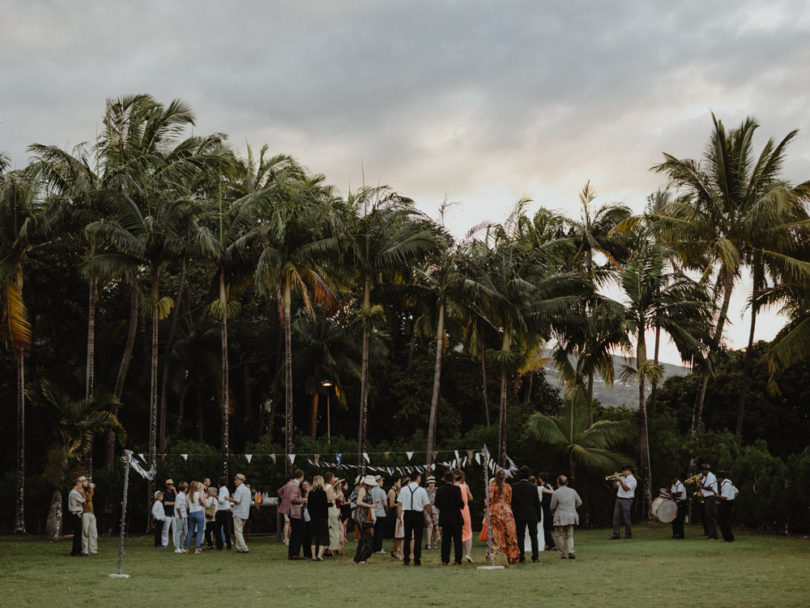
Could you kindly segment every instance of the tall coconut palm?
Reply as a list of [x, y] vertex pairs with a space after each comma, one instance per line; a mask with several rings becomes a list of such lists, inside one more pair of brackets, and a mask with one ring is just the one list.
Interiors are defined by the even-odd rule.
[[659, 327], [671, 337], [685, 360], [700, 351], [702, 334], [709, 316], [708, 299], [701, 285], [681, 274], [667, 272], [663, 247], [647, 241], [645, 236], [641, 236], [631, 258], [620, 272], [620, 284], [627, 300], [626, 311], [626, 328], [636, 342], [635, 355], [635, 369], [626, 369], [626, 375], [632, 374], [638, 379], [638, 407], [640, 423], [640, 468], [642, 487], [643, 513], [648, 513], [652, 498], [647, 404], [645, 397], [645, 387], [651, 380], [661, 378], [660, 368], [649, 361], [647, 356], [646, 335], [648, 330]]
[[341, 251], [343, 268], [351, 270], [362, 291], [362, 301], [359, 314], [362, 328], [361, 363], [361, 389], [359, 403], [358, 446], [358, 467], [362, 469], [366, 465], [362, 455], [365, 450], [368, 426], [369, 356], [369, 342], [372, 328], [382, 315], [382, 308], [378, 305], [372, 305], [372, 292], [383, 283], [405, 270], [431, 253], [436, 246], [435, 232], [427, 219], [416, 210], [411, 200], [403, 197], [386, 187], [365, 187], [348, 195], [342, 214], [336, 218], [339, 224], [334, 229]]
[[23, 266], [33, 249], [45, 239], [47, 222], [40, 196], [40, 185], [32, 172], [23, 170], [4, 172], [6, 164], [0, 158], [0, 284], [2, 288], [2, 336], [6, 346], [13, 351], [16, 367], [17, 396], [16, 401], [17, 416], [16, 489], [15, 532], [21, 534], [26, 532], [24, 511], [25, 463], [25, 360], [32, 343], [32, 330], [23, 296], [24, 279]]
[[716, 309], [708, 356], [701, 372], [701, 379], [696, 396], [691, 427], [694, 432], [701, 423], [707, 386], [711, 372], [711, 362], [721, 343], [729, 306], [735, 283], [742, 271], [749, 246], [748, 235], [752, 213], [777, 191], [785, 188], [784, 181], [779, 177], [788, 144], [797, 133], [793, 130], [777, 144], [770, 138], [758, 156], [753, 153], [753, 137], [759, 125], [753, 118], [746, 118], [738, 128], [727, 131], [722, 122], [712, 115], [713, 131], [702, 160], [682, 159], [664, 153], [664, 162], [654, 167], [655, 171], [665, 174], [681, 198], [660, 210], [655, 217], [663, 241], [678, 252], [685, 266], [714, 276], [713, 296]]

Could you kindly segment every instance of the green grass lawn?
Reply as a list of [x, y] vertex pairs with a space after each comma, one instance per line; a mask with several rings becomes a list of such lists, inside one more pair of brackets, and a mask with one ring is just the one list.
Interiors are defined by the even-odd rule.
[[349, 555], [320, 562], [287, 562], [285, 547], [273, 539], [257, 538], [250, 543], [250, 554], [217, 551], [186, 555], [152, 548], [152, 537], [128, 538], [123, 570], [131, 579], [109, 579], [117, 566], [117, 539], [101, 538], [99, 557], [70, 558], [70, 541], [56, 543], [34, 538], [0, 537], [0, 606], [185, 606], [227, 600], [250, 606], [418, 606], [508, 607], [513, 606], [688, 606], [692, 608], [703, 606], [810, 606], [810, 540], [740, 533], [734, 543], [704, 541], [696, 528], [688, 527], [686, 540], [670, 540], [670, 527], [652, 524], [636, 527], [634, 540], [608, 541], [608, 530], [576, 531], [577, 560], [561, 560], [556, 552], [541, 553], [540, 563], [527, 563], [499, 571], [480, 571], [476, 568], [484, 559], [484, 544], [476, 542], [474, 556], [478, 564], [441, 568], [437, 551], [425, 552], [422, 568], [406, 567], [387, 556], [375, 555], [366, 567], [354, 565]]

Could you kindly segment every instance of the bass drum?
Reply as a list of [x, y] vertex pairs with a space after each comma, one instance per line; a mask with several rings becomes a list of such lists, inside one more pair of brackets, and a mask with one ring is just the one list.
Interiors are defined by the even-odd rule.
[[651, 506], [651, 514], [663, 523], [670, 523], [676, 519], [678, 511], [677, 503], [675, 501], [665, 497], [659, 496], [653, 502]]

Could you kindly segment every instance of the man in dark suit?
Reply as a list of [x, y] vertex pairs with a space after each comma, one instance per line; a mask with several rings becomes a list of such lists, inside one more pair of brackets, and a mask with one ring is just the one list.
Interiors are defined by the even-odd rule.
[[519, 480], [512, 487], [512, 508], [516, 525], [517, 540], [520, 550], [519, 562], [525, 562], [524, 542], [525, 532], [528, 527], [532, 548], [532, 561], [537, 562], [539, 553], [537, 533], [537, 524], [542, 515], [542, 505], [539, 498], [538, 487], [527, 480], [530, 475], [530, 469], [524, 465], [518, 471]]
[[447, 470], [442, 479], [443, 485], [436, 490], [435, 503], [435, 508], [439, 510], [439, 525], [442, 529], [441, 552], [442, 565], [448, 565], [450, 556], [451, 538], [454, 546], [454, 565], [462, 565], [462, 531], [463, 519], [462, 514], [463, 504], [461, 491], [459, 486], [454, 485], [454, 479], [452, 471]]

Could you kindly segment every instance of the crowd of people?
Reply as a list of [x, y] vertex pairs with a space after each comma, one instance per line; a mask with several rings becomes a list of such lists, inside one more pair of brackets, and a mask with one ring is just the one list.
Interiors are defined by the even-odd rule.
[[[382, 476], [362, 475], [355, 480], [354, 488], [330, 471], [307, 480], [299, 468], [278, 491], [278, 512], [284, 519], [283, 540], [288, 548], [288, 560], [319, 560], [344, 553], [347, 538], [355, 537], [354, 563], [365, 565], [375, 554], [386, 555], [385, 540], [392, 541], [390, 556], [406, 565], [421, 566], [423, 546], [425, 550], [440, 549], [442, 565], [472, 563], [473, 532], [470, 504], [475, 500], [461, 469], [445, 471], [438, 486], [435, 477], [429, 474], [423, 487], [421, 473], [415, 470], [407, 477], [393, 479], [386, 492]], [[509, 564], [524, 562], [528, 551], [535, 563], [543, 550], [557, 550], [562, 559], [576, 559], [574, 532], [582, 500], [563, 474], [556, 478], [556, 487], [552, 487], [545, 472], [533, 476], [528, 467], [522, 466], [513, 484], [506, 483], [506, 471], [497, 468], [488, 488], [489, 511], [482, 524], [481, 541], [491, 537], [492, 554], [488, 560], [500, 556]], [[209, 478], [189, 483], [166, 479], [164, 489], [155, 492], [152, 512], [155, 548], [167, 548], [171, 537], [176, 554], [235, 548], [237, 553], [249, 553], [245, 538], [252, 505], [257, 504], [244, 475], [238, 472], [233, 478], [233, 495], [224, 476], [213, 486]], [[703, 464], [701, 473], [684, 481], [673, 475], [671, 487], [661, 489], [662, 496], [678, 505], [672, 520], [673, 539], [683, 539], [687, 497], [685, 484], [694, 483], [702, 504], [705, 539], [718, 539], [718, 526], [726, 542], [735, 540], [731, 527], [732, 505], [739, 492], [723, 470], [714, 475], [709, 464]], [[98, 555], [96, 526], [92, 500], [95, 486], [89, 478], [79, 476], [67, 500], [74, 535], [71, 556]], [[619, 540], [624, 526], [624, 539], [632, 538], [631, 508], [638, 485], [630, 465], [609, 477], [616, 491], [611, 540]]]

